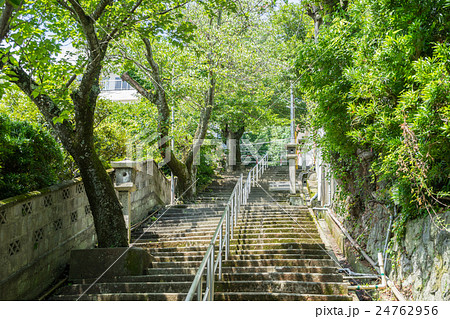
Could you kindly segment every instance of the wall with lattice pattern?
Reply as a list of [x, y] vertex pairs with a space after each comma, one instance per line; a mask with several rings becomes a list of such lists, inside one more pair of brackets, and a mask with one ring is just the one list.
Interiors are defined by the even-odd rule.
[[96, 237], [91, 212], [81, 179], [76, 179], [48, 188], [0, 201], [0, 300], [33, 299], [62, 274], [69, 260], [70, 251], [75, 248], [80, 249], [93, 247], [96, 242]]
[[[41, 293], [59, 277], [67, 266], [71, 249], [93, 248], [96, 243], [96, 238], [91, 209], [81, 179], [75, 179], [52, 187], [0, 201], [0, 300], [22, 300], [33, 299]], [[131, 194], [132, 214], [132, 223], [140, 222], [156, 206], [170, 203], [170, 183], [152, 160], [138, 163], [136, 174], [136, 182], [137, 190]], [[111, 169], [109, 173], [113, 179], [114, 173]]]

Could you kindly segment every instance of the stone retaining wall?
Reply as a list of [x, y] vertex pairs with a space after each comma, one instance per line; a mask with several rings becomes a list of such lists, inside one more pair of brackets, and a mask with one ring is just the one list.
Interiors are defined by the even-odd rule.
[[[389, 246], [389, 253], [386, 265], [386, 272], [408, 299], [420, 301], [445, 300], [450, 300], [450, 233], [448, 229], [450, 222], [450, 211], [438, 215], [447, 228], [436, 225], [428, 215], [409, 221], [406, 226], [406, 236], [399, 241], [393, 237]], [[356, 228], [354, 222], [344, 221], [344, 223], [354, 238], [359, 238], [358, 242], [365, 247], [366, 252], [376, 261], [377, 253], [383, 252], [389, 224], [389, 212], [383, 205], [372, 204], [361, 217]]]
[[[84, 189], [82, 179], [75, 179], [52, 187], [0, 201], [0, 300], [29, 300], [35, 298], [49, 286], [61, 275], [68, 264], [71, 250], [93, 248], [96, 243], [96, 237], [91, 210]], [[161, 172], [153, 161], [137, 163], [136, 180], [137, 190], [131, 194], [132, 214], [132, 223], [137, 222], [145, 218], [156, 205], [163, 205], [170, 202], [170, 183]]]
[[411, 291], [412, 300], [450, 300], [450, 233], [448, 229], [450, 222], [450, 211], [439, 215], [447, 226], [447, 230], [435, 224], [429, 216], [423, 217], [407, 222], [405, 239], [402, 241], [402, 245], [395, 244], [393, 248], [393, 266], [390, 273], [392, 278], [401, 285], [405, 289]]
[[81, 179], [76, 179], [52, 187], [0, 201], [0, 300], [26, 300], [34, 298], [60, 276], [66, 267], [70, 256], [70, 251], [75, 248], [92, 248], [96, 242], [96, 238], [92, 215]]
[[149, 211], [156, 206], [168, 204], [170, 203], [170, 188], [171, 190], [170, 182], [164, 175], [153, 160], [149, 160], [147, 161], [136, 163], [136, 178], [135, 182], [137, 189], [136, 191], [131, 193], [131, 203], [132, 209], [131, 220], [132, 224], [139, 222], [147, 216]]

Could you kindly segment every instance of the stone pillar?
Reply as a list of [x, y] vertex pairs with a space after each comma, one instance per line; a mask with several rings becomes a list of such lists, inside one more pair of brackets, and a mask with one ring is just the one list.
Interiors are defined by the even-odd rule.
[[326, 176], [326, 166], [322, 164], [320, 168], [321, 172], [320, 183], [320, 188], [321, 196], [320, 198], [321, 206], [323, 206], [327, 204], [328, 190]]
[[231, 133], [228, 134], [227, 140], [228, 156], [227, 171], [230, 172], [234, 171], [236, 164], [236, 140], [232, 138]]
[[125, 161], [111, 162], [111, 166], [115, 169], [115, 178], [114, 187], [118, 192], [119, 196], [119, 200], [123, 207], [123, 213], [124, 217], [128, 230], [128, 238], [129, 244], [131, 239], [131, 192], [135, 192], [136, 188], [135, 182], [136, 178], [136, 172], [137, 162], [126, 160]]
[[292, 194], [296, 194], [296, 171], [295, 162], [297, 157], [296, 152], [296, 145], [295, 143], [291, 143], [286, 145], [287, 153], [287, 157], [289, 164], [289, 172], [290, 192]]

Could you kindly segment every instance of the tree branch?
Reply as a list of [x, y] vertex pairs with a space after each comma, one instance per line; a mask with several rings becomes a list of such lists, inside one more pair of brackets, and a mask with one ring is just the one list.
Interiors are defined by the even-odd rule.
[[163, 15], [168, 13], [179, 8], [184, 6], [190, 2], [191, 1], [187, 1], [174, 7], [158, 13], [159, 15]]
[[216, 82], [215, 77], [213, 71], [209, 70], [209, 85], [208, 89], [205, 94], [205, 107], [202, 109], [198, 126], [194, 136], [194, 144], [192, 148], [189, 152], [186, 161], [186, 166], [189, 167], [192, 165], [194, 159], [199, 151], [207, 132], [209, 121], [212, 111], [214, 103], [215, 88]]
[[[70, 95], [76, 106], [86, 105], [89, 99], [96, 99], [95, 93], [98, 95], [99, 91], [95, 92], [94, 87], [99, 78], [101, 69], [101, 63], [106, 53], [107, 46], [101, 46], [98, 40], [97, 34], [94, 26], [95, 22], [90, 16], [88, 16], [77, 0], [69, 0], [73, 10], [79, 19], [80, 24], [88, 44], [89, 56], [88, 62], [83, 74], [79, 87]], [[92, 112], [85, 107], [76, 107], [76, 117], [77, 123], [80, 121], [89, 120]]]
[[145, 89], [135, 80], [130, 76], [128, 72], [126, 72], [121, 75], [121, 79], [129, 84], [138, 91], [138, 93], [142, 95], [144, 97], [151, 102], [155, 104], [157, 99], [155, 95]]
[[[10, 70], [14, 72], [14, 75], [8, 75], [10, 82], [16, 84], [34, 103], [36, 105], [47, 121], [57, 133], [61, 139], [65, 139], [66, 145], [73, 147], [73, 138], [74, 136], [72, 127], [66, 120], [61, 123], [55, 123], [53, 119], [60, 116], [62, 112], [59, 108], [49, 96], [45, 94], [38, 94], [37, 96], [32, 93], [40, 86], [33, 80], [29, 74], [24, 71], [21, 67], [13, 65], [8, 61], [6, 65]], [[5, 64], [0, 61], [0, 69], [4, 68]]]
[[77, 76], [76, 74], [73, 74], [69, 80], [65, 85], [66, 88], [69, 88], [72, 83], [73, 83]]
[[67, 4], [65, 0], [57, 0], [57, 3], [61, 5], [61, 7], [62, 7], [70, 12], [74, 18], [78, 20], [78, 17], [74, 9]]
[[73, 7], [69, 7], [67, 4], [67, 9], [77, 15], [82, 25], [88, 25], [92, 20], [85, 12], [81, 5], [80, 4], [77, 0], [68, 0], [72, 6]]
[[153, 57], [152, 47], [148, 38], [142, 38], [146, 48], [146, 54], [145, 56], [152, 70], [153, 79], [152, 80], [155, 86], [155, 90], [158, 90], [158, 86], [162, 86], [162, 83], [159, 72], [159, 67], [157, 63], [155, 61]]
[[91, 17], [94, 21], [96, 21], [101, 17], [107, 6], [111, 5], [113, 2], [113, 0], [101, 0], [98, 4], [96, 8], [92, 14]]
[[7, 34], [10, 28], [10, 20], [12, 16], [14, 11], [14, 7], [8, 2], [10, 1], [6, 1], [5, 6], [5, 8], [2, 13], [0, 19], [0, 42], [3, 41]]

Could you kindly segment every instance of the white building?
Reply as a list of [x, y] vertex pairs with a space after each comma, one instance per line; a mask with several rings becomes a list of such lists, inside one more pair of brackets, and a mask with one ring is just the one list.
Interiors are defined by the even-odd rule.
[[114, 74], [108, 76], [103, 78], [101, 82], [101, 86], [102, 90], [100, 94], [100, 97], [108, 100], [126, 103], [136, 102], [139, 98], [139, 93], [126, 82], [122, 80], [119, 75]]

